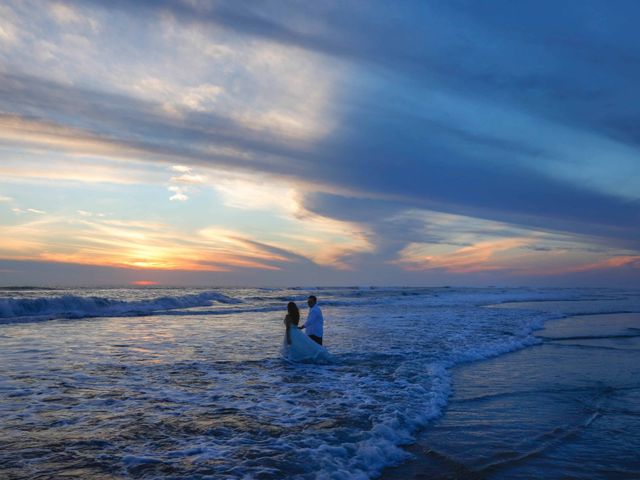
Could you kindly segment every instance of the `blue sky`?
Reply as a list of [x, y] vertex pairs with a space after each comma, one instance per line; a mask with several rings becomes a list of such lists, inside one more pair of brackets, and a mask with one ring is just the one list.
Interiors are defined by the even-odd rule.
[[0, 8], [0, 235], [0, 284], [123, 284], [134, 283], [231, 285], [398, 284], [443, 285], [637, 285], [640, 278], [640, 140], [637, 85], [640, 78], [640, 40], [635, 24], [640, 8], [636, 2], [333, 2], [74, 1], [62, 2], [5, 2]]

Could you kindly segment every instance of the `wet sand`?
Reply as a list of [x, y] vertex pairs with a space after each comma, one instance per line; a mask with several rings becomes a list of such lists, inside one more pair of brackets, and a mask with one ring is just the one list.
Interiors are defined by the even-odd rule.
[[407, 448], [416, 458], [398, 467], [386, 469], [381, 477], [386, 480], [415, 479], [527, 479], [535, 478], [640, 479], [640, 314], [621, 313], [577, 316], [548, 322], [543, 330], [536, 332], [541, 344], [485, 361], [461, 365], [453, 370], [453, 394], [443, 415], [418, 435], [416, 444]]

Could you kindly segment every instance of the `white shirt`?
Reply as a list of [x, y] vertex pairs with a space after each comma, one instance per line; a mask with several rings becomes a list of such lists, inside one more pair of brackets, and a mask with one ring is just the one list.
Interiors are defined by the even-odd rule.
[[307, 335], [314, 335], [318, 337], [323, 337], [323, 316], [321, 311], [317, 304], [309, 310], [306, 322], [305, 323], [305, 331]]

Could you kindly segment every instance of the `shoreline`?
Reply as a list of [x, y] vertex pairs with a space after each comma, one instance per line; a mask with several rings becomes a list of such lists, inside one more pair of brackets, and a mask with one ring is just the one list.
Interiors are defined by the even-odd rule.
[[[83, 478], [102, 478], [105, 472], [121, 472], [122, 476], [170, 478], [241, 476], [270, 478], [317, 477], [378, 477], [386, 466], [408, 459], [401, 446], [413, 441], [412, 433], [431, 435], [413, 450], [427, 460], [411, 464], [421, 478], [453, 477], [474, 478], [505, 469], [506, 462], [544, 450], [541, 445], [562, 443], [588, 424], [597, 426], [603, 416], [573, 408], [551, 415], [530, 400], [540, 392], [546, 407], [553, 406], [545, 395], [563, 393], [552, 385], [525, 384], [522, 379], [547, 379], [549, 368], [536, 376], [522, 375], [531, 365], [527, 345], [537, 344], [533, 331], [567, 322], [553, 306], [548, 313], [532, 308], [521, 299], [558, 297], [555, 291], [472, 292], [455, 290], [446, 296], [396, 290], [364, 296], [359, 291], [325, 293], [329, 350], [343, 361], [327, 367], [293, 366], [279, 359], [283, 322], [270, 311], [292, 295], [291, 291], [257, 292], [251, 290], [219, 292], [243, 304], [231, 313], [227, 304], [174, 310], [177, 297], [182, 304], [188, 291], [159, 296], [127, 291], [112, 295], [74, 295], [93, 304], [126, 306], [165, 305], [164, 316], [105, 317], [81, 322], [57, 320], [34, 325], [4, 326], [0, 354], [3, 375], [7, 378], [0, 392], [3, 413], [7, 419], [0, 427], [5, 443], [0, 463], [11, 478], [21, 478], [25, 469], [43, 477], [82, 471]], [[585, 303], [580, 308], [618, 309], [635, 304], [640, 311], [640, 298], [622, 293], [617, 296], [570, 292], [568, 298], [581, 294]], [[559, 331], [546, 347], [569, 366], [565, 342], [591, 342], [596, 324], [591, 331]], [[619, 335], [628, 326], [622, 320], [613, 332], [611, 316], [607, 316], [605, 342], [636, 341]], [[512, 304], [503, 309], [481, 307], [508, 299], [525, 307], [519, 310]], [[497, 437], [487, 426], [503, 415]], [[38, 307], [61, 307], [44, 295]], [[536, 431], [536, 417], [554, 420]], [[597, 397], [610, 396], [609, 390], [593, 389]], [[495, 443], [505, 437], [514, 451]], [[573, 385], [571, 392], [585, 392], [585, 385]], [[519, 438], [513, 437], [513, 426], [526, 433]], [[606, 299], [603, 304], [591, 305], [594, 298]], [[448, 430], [444, 419], [458, 423]], [[579, 373], [583, 368], [581, 362], [572, 362]], [[592, 401], [589, 396], [579, 398], [585, 405]], [[480, 451], [493, 443], [493, 451]], [[568, 309], [577, 302], [563, 302]], [[462, 401], [449, 404], [452, 396]], [[102, 439], [99, 445], [87, 441]], [[563, 416], [572, 420], [565, 426]]]
[[415, 443], [404, 448], [415, 457], [401, 465], [385, 469], [379, 478], [383, 480], [421, 479], [613, 478], [640, 478], [640, 463], [636, 459], [640, 441], [640, 319], [640, 313], [603, 313], [573, 315], [546, 322], [543, 328], [532, 332], [542, 343], [489, 359], [457, 366], [452, 369], [453, 392], [443, 413], [417, 434]]

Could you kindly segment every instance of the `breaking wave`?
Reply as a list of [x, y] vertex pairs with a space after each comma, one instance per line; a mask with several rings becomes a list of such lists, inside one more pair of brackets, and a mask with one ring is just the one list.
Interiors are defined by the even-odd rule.
[[0, 323], [10, 323], [22, 321], [27, 319], [80, 318], [100, 316], [134, 316], [147, 315], [163, 311], [212, 305], [214, 303], [230, 304], [241, 303], [241, 301], [215, 291], [206, 291], [201, 293], [176, 296], [167, 296], [138, 300], [123, 300], [94, 296], [86, 296], [68, 295], [33, 298], [0, 298]]

